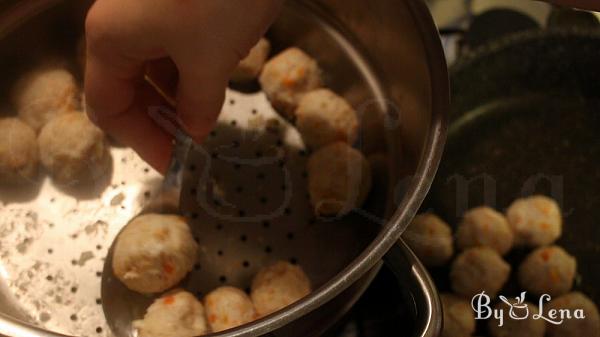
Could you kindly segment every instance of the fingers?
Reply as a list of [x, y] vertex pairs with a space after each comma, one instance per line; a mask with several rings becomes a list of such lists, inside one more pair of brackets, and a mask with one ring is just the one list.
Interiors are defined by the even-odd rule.
[[[91, 119], [120, 142], [133, 148], [145, 160], [161, 172], [166, 171], [172, 150], [172, 137], [153, 122], [147, 111], [153, 105], [166, 104], [154, 88], [143, 80], [147, 70], [153, 82], [176, 108], [181, 127], [198, 143], [202, 143], [214, 126], [222, 107], [229, 76], [237, 64], [265, 31], [276, 15], [283, 0], [181, 1], [153, 0], [149, 6], [147, 1], [131, 0], [97, 0], [90, 11], [86, 23], [88, 61], [85, 81], [87, 102]], [[172, 76], [172, 64], [163, 59], [171, 57], [180, 76]], [[176, 90], [170, 90], [173, 82], [178, 81]]]
[[[229, 78], [235, 67], [265, 32], [276, 16], [283, 2], [282, 0], [234, 0], [224, 1], [189, 2], [189, 11], [197, 11], [202, 19], [189, 26], [185, 26], [177, 33], [187, 44], [168, 43], [167, 49], [177, 66], [179, 73], [179, 86], [177, 92], [177, 112], [185, 131], [198, 143], [202, 142], [213, 128], [221, 111]], [[198, 34], [199, 30], [209, 32], [211, 34]]]
[[[103, 12], [91, 10], [86, 23], [88, 46], [85, 85], [87, 109], [90, 119], [121, 143], [131, 147], [145, 160], [156, 169], [161, 172], [166, 172], [168, 167], [172, 150], [172, 142], [171, 137], [151, 120], [147, 112], [149, 107], [156, 105], [166, 105], [160, 97], [148, 84], [143, 81], [143, 60], [128, 56], [123, 52], [122, 45], [127, 43], [126, 36], [120, 37], [103, 24], [95, 20], [104, 21], [97, 18]], [[128, 48], [132, 51], [141, 50], [132, 43]]]
[[109, 66], [102, 65], [94, 58], [90, 58], [86, 72], [86, 91], [88, 106], [88, 114], [95, 123], [118, 141], [131, 147], [145, 160], [158, 171], [164, 173], [167, 169], [170, 161], [172, 149], [172, 137], [154, 123], [148, 114], [148, 109], [154, 106], [162, 106], [167, 105], [150, 85], [144, 82], [137, 77], [127, 78], [120, 78], [115, 74], [111, 74]]
[[204, 71], [199, 74], [194, 74], [198, 72], [191, 69], [199, 65], [185, 65], [181, 67], [178, 92], [177, 93], [177, 113], [183, 127], [187, 134], [197, 143], [202, 143], [206, 137], [214, 127], [216, 123], [224, 101], [227, 82], [227, 71]]
[[149, 116], [148, 109], [161, 106], [167, 106], [166, 102], [163, 101], [149, 84], [143, 83], [137, 91], [135, 102], [125, 113], [118, 114], [100, 122], [101, 127], [122, 143], [126, 144], [139, 154], [142, 158], [158, 171], [164, 174], [168, 169], [171, 159], [173, 148], [173, 137], [155, 123]]

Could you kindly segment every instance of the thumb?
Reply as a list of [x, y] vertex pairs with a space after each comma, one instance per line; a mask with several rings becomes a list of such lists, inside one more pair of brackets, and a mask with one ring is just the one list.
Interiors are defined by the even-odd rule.
[[194, 71], [194, 65], [178, 67], [180, 75], [177, 94], [177, 113], [182, 127], [196, 143], [202, 143], [207, 136], [214, 127], [216, 123], [224, 102], [229, 75], [234, 66], [222, 67], [214, 66], [214, 64], [201, 62], [201, 64], [210, 66], [199, 71]]

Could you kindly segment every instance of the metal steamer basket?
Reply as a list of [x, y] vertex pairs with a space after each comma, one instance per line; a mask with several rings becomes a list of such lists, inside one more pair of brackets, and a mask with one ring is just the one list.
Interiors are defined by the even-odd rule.
[[[420, 0], [363, 2], [338, 0], [304, 1], [288, 1], [281, 16], [268, 33], [276, 51], [290, 45], [299, 46], [315, 57], [323, 68], [327, 86], [346, 97], [356, 107], [364, 124], [359, 148], [369, 156], [386, 159], [374, 166], [374, 186], [366, 205], [345, 218], [331, 221], [312, 219], [306, 196], [306, 152], [294, 127], [275, 113], [264, 95], [255, 88], [230, 88], [219, 124], [202, 149], [194, 148], [182, 168], [183, 180], [181, 209], [189, 219], [201, 248], [197, 270], [182, 286], [201, 295], [224, 283], [245, 288], [260, 266], [281, 258], [302, 264], [313, 282], [315, 290], [310, 296], [279, 312], [249, 324], [214, 336], [320, 336], [351, 308], [370, 283], [385, 261], [397, 276], [400, 286], [408, 290], [414, 311], [416, 336], [437, 336], [441, 328], [441, 310], [436, 292], [423, 266], [399, 238], [421, 204], [435, 175], [445, 141], [445, 115], [449, 100], [446, 65], [437, 33], [425, 5]], [[101, 295], [102, 270], [110, 244], [124, 225], [145, 207], [162, 185], [162, 177], [142, 162], [132, 150], [116, 145], [112, 147], [113, 169], [105, 178], [82, 188], [64, 188], [44, 177], [27, 189], [0, 188], [0, 335], [12, 337], [93, 336], [131, 335], [125, 323], [144, 314], [135, 310], [103, 312], [102, 301], [148, 302], [152, 300], [123, 291]], [[76, 60], [88, 1], [28, 0], [6, 2], [0, 6], [0, 64], [5, 74], [0, 81], [2, 102], [8, 102], [7, 93], [18, 76], [36, 64], [54, 59], [68, 59], [73, 72], [81, 74]], [[206, 205], [191, 204], [185, 195], [209, 194]], [[201, 172], [207, 172], [212, 188], [206, 190], [198, 184]], [[124, 326], [107, 325], [105, 317], [112, 316]], [[215, 195], [228, 201], [215, 203]], [[233, 152], [238, 162], [229, 161]]]

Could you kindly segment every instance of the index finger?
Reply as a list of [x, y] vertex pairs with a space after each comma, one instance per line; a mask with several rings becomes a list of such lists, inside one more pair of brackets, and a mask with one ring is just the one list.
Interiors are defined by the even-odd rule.
[[153, 106], [167, 104], [143, 78], [145, 61], [141, 58], [132, 57], [123, 52], [119, 46], [126, 44], [128, 48], [136, 49], [126, 41], [121, 42], [117, 39], [106, 39], [104, 28], [100, 28], [101, 33], [98, 33], [98, 25], [103, 24], [96, 21], [95, 13], [92, 8], [86, 22], [87, 34], [87, 60], [85, 80], [85, 88], [87, 108], [90, 119], [118, 141], [132, 148], [145, 160], [157, 170], [164, 173], [168, 167], [172, 150], [172, 137], [158, 126], [148, 115], [148, 109]]

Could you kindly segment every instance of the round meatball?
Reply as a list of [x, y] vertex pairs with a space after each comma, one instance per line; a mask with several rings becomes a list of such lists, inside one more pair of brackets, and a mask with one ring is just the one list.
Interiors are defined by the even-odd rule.
[[311, 155], [308, 162], [308, 184], [310, 199], [316, 215], [323, 217], [332, 217], [345, 215], [355, 208], [360, 207], [364, 202], [370, 190], [372, 181], [369, 163], [361, 152], [354, 149], [344, 142], [337, 142], [320, 149]]
[[196, 299], [194, 295], [183, 290], [175, 290], [157, 299], [148, 309], [144, 318], [133, 322], [133, 328], [138, 330], [138, 337], [186, 337], [197, 336], [208, 333], [204, 307], [200, 301]]
[[471, 336], [475, 331], [476, 324], [473, 310], [470, 303], [464, 299], [452, 294], [442, 294], [440, 295], [443, 311], [443, 324], [442, 337], [462, 337]]
[[261, 269], [252, 281], [251, 293], [251, 297], [259, 316], [266, 316], [287, 306], [297, 301], [310, 294], [311, 290], [310, 280], [304, 272], [301, 267], [293, 265], [287, 262], [281, 261], [269, 266]]
[[280, 112], [288, 119], [294, 119], [294, 113], [301, 98], [306, 93], [322, 86], [321, 71], [316, 61], [298, 48], [293, 47], [285, 50], [268, 61], [265, 65], [259, 79], [261, 86], [274, 108]]
[[264, 66], [270, 52], [271, 46], [269, 41], [265, 38], [261, 38], [257, 44], [250, 50], [248, 55], [242, 60], [240, 62], [232, 74], [231, 81], [236, 82], [244, 82], [251, 81], [257, 78]]
[[563, 248], [556, 246], [542, 247], [530, 253], [521, 264], [518, 271], [518, 276], [519, 282], [522, 288], [537, 295], [548, 294], [552, 296], [556, 296], [564, 294], [571, 290], [574, 280], [576, 272], [576, 259], [567, 253]]
[[78, 112], [73, 112], [56, 117], [43, 128], [38, 138], [42, 163], [56, 181], [62, 184], [72, 184], [91, 181], [100, 177], [108, 171], [111, 161], [108, 143], [103, 132], [90, 121], [85, 114]]
[[46, 124], [57, 116], [76, 109], [79, 90], [74, 77], [69, 71], [61, 68], [44, 68], [29, 73], [23, 76], [17, 83], [13, 91], [13, 101], [20, 118], [33, 128], [37, 132]]
[[451, 285], [453, 290], [457, 293], [471, 299], [475, 295], [484, 291], [490, 296], [493, 297], [500, 291], [508, 279], [511, 268], [494, 249], [486, 247], [474, 247], [466, 250], [459, 255], [452, 264], [450, 274]]
[[39, 154], [38, 145], [35, 132], [32, 128], [18, 119], [14, 118], [2, 118], [0, 121], [0, 183], [7, 184], [20, 184], [31, 180], [35, 178], [38, 172]]
[[193, 237], [184, 217], [174, 215], [152, 214], [144, 214], [133, 219], [118, 236], [114, 248], [112, 265], [115, 276], [131, 290], [141, 293], [158, 293], [170, 289], [182, 280], [192, 269], [196, 261], [198, 246]]
[[458, 227], [456, 237], [457, 243], [457, 247], [462, 250], [472, 247], [485, 246], [492, 248], [502, 255], [506, 254], [512, 247], [513, 243], [513, 233], [504, 215], [488, 207], [478, 207], [465, 213], [461, 222]]
[[242, 290], [232, 287], [220, 287], [207, 295], [204, 301], [209, 325], [214, 333], [234, 328], [250, 322], [256, 319], [257, 315], [253, 303], [247, 294]]
[[[558, 310], [565, 309], [570, 311], [572, 315], [571, 319], [566, 319], [559, 325], [551, 324], [547, 324], [547, 337], [578, 337], [582, 336], [589, 337], [600, 337], [600, 317], [597, 306], [590, 298], [579, 292], [573, 292], [553, 299], [544, 310], [547, 317], [550, 310]], [[576, 319], [573, 317], [577, 309], [582, 309], [585, 319]]]
[[302, 97], [296, 110], [296, 125], [306, 145], [312, 149], [317, 149], [337, 141], [345, 142], [352, 145], [357, 140], [359, 124], [356, 112], [345, 99], [339, 96], [327, 89], [318, 89], [308, 93]]
[[[488, 321], [488, 329], [492, 337], [544, 337], [546, 326], [544, 320], [532, 318], [539, 313], [537, 306], [528, 302], [518, 302], [514, 299], [509, 299], [503, 298], [511, 304], [510, 305], [504, 302], [499, 302], [493, 309], [500, 310], [503, 314], [503, 325], [499, 327], [499, 321], [493, 318]], [[524, 319], [515, 319], [510, 317], [511, 313], [515, 317], [527, 317]]]
[[554, 242], [560, 237], [562, 229], [562, 220], [561, 211], [557, 203], [553, 200], [544, 196], [535, 196], [517, 200], [511, 204], [507, 211], [507, 218], [515, 236], [515, 243], [519, 245], [534, 247], [548, 245]]
[[453, 254], [453, 243], [452, 232], [450, 226], [434, 214], [427, 213], [416, 216], [402, 236], [406, 242], [425, 265], [430, 267], [434, 267], [443, 265], [449, 261]]

